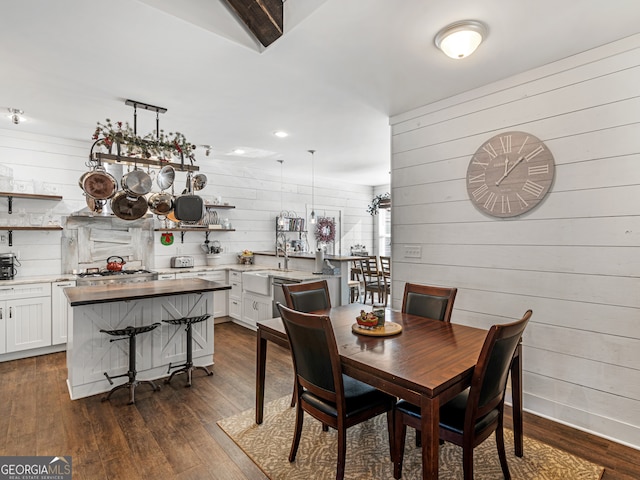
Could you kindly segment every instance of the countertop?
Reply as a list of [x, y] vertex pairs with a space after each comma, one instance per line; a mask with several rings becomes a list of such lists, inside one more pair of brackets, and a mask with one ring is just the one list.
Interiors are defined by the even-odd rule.
[[198, 278], [189, 278], [177, 280], [161, 280], [145, 282], [124, 284], [115, 284], [73, 287], [65, 288], [64, 292], [68, 299], [71, 307], [90, 304], [124, 301], [149, 298], [224, 290], [230, 290], [231, 286]]

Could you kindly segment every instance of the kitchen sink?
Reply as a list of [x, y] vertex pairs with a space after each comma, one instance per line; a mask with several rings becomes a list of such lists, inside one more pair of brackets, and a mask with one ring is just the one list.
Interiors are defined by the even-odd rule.
[[271, 287], [272, 279], [271, 281], [272, 273], [269, 271], [251, 271], [251, 272], [242, 272], [243, 289], [244, 291], [271, 296]]

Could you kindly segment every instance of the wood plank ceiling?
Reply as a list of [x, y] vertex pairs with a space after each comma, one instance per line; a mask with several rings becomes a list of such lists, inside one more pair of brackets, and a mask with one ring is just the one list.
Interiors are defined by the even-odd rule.
[[237, 15], [263, 46], [267, 47], [276, 40], [283, 35], [283, 0], [225, 0], [228, 5], [235, 11]]

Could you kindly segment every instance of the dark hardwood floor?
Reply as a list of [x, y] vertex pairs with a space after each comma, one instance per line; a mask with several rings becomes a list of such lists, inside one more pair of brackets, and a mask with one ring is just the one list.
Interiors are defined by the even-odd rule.
[[[185, 388], [181, 375], [154, 394], [147, 385], [137, 388], [135, 406], [126, 405], [126, 391], [116, 393], [109, 402], [101, 402], [101, 395], [73, 401], [69, 399], [66, 383], [66, 362], [64, 352], [15, 361], [0, 363], [0, 381], [2, 396], [0, 403], [0, 455], [72, 455], [74, 480], [122, 479], [177, 479], [181, 480], [234, 479], [265, 479], [264, 475], [216, 424], [218, 420], [254, 407], [255, 377], [255, 333], [231, 323], [215, 325], [215, 354], [214, 377], [205, 377], [202, 372], [194, 374], [193, 388]], [[604, 480], [628, 480], [640, 478], [640, 452], [526, 413], [525, 434], [605, 466]], [[268, 344], [266, 402], [291, 393], [292, 367], [288, 350]]]

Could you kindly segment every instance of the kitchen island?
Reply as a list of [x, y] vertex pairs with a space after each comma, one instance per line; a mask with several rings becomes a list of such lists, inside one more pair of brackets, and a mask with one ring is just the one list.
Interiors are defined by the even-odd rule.
[[[150, 332], [139, 336], [137, 343], [137, 371], [139, 380], [152, 380], [166, 376], [169, 364], [183, 362], [186, 355], [186, 347], [184, 327], [168, 324], [162, 321], [209, 314], [213, 312], [214, 292], [232, 288], [228, 285], [196, 278], [175, 280], [153, 281], [133, 284], [118, 284], [74, 287], [65, 289], [65, 294], [69, 302], [69, 313], [67, 350], [68, 388], [72, 400], [108, 391], [112, 388], [104, 375], [106, 371], [111, 377], [128, 371], [128, 341], [109, 342], [113, 337], [99, 331], [121, 329], [129, 326], [141, 326], [161, 322], [161, 326]], [[213, 318], [193, 325], [193, 364], [200, 366], [209, 366], [213, 364], [214, 343]], [[126, 376], [118, 380], [125, 384]]]

